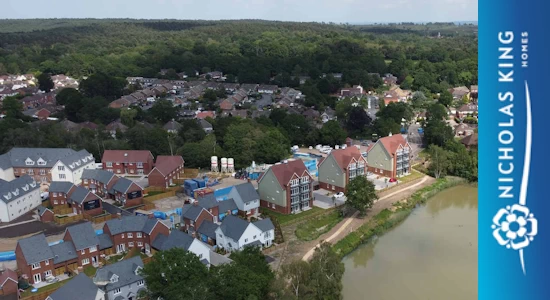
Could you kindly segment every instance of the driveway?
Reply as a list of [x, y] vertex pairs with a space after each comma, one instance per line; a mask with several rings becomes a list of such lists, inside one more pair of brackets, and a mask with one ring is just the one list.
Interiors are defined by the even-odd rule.
[[[336, 202], [336, 206], [339, 206], [345, 203], [346, 197], [339, 198], [334, 202], [333, 203], [332, 196], [334, 193], [327, 190], [322, 189], [318, 189], [320, 190], [313, 191], [313, 196], [314, 198], [313, 205], [319, 207], [323, 209], [333, 208]], [[326, 194], [330, 193], [330, 195]]]
[[[372, 174], [374, 175], [369, 175], [368, 174], [367, 179], [375, 184], [375, 189], [377, 190], [381, 190], [387, 187], [393, 186], [394, 185], [398, 183], [391, 183], [389, 182], [389, 178], [384, 177], [376, 178], [380, 175]], [[387, 180], [388, 182], [385, 181]]]
[[131, 180], [137, 184], [144, 189], [148, 187], [149, 185], [147, 177], [144, 175], [140, 177], [133, 177], [137, 175], [129, 175], [131, 176], [126, 176], [127, 179]]

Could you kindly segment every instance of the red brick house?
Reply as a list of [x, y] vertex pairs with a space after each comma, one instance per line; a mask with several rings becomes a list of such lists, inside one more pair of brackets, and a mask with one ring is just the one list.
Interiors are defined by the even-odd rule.
[[40, 221], [46, 223], [53, 222], [55, 217], [54, 212], [47, 208], [41, 205], [37, 207], [37, 211]]
[[100, 250], [100, 242], [90, 222], [83, 223], [71, 226], [66, 229], [63, 239], [64, 243], [72, 242], [76, 251], [78, 266], [85, 266], [89, 264], [96, 266], [99, 264]]
[[50, 117], [50, 116], [52, 112], [49, 110], [45, 108], [43, 108], [39, 110], [33, 115], [40, 120], [44, 120]]
[[1, 273], [0, 274], [0, 298], [1, 300], [3, 295], [4, 296], [15, 294], [15, 299], [19, 299], [18, 278], [18, 276], [16, 272], [10, 269], [6, 269]]
[[54, 181], [50, 183], [48, 191], [49, 193], [50, 204], [54, 207], [68, 207], [68, 201], [70, 196], [76, 187], [72, 182], [66, 182]]
[[319, 164], [319, 184], [320, 188], [336, 192], [346, 192], [346, 188], [350, 181], [357, 176], [361, 176], [367, 174], [367, 161], [361, 154], [358, 148], [354, 146], [352, 146], [345, 149], [334, 150], [323, 160]]
[[73, 209], [73, 213], [78, 214], [85, 214], [93, 216], [99, 215], [103, 213], [102, 200], [99, 196], [82, 186], [79, 186], [74, 189], [70, 195], [68, 200], [69, 206]]
[[117, 180], [109, 194], [112, 195], [113, 199], [122, 204], [126, 207], [132, 207], [137, 206], [143, 203], [143, 188], [138, 185], [134, 182], [126, 178], [122, 177]]
[[312, 178], [305, 165], [302, 160], [293, 160], [274, 165], [268, 169], [258, 181], [258, 192], [260, 196], [260, 206], [285, 214], [297, 213], [311, 209], [313, 203], [312, 190]]
[[47, 243], [45, 235], [42, 233], [37, 235], [18, 240], [15, 252], [16, 256], [17, 267], [22, 275], [28, 278], [30, 284], [38, 283], [53, 275], [54, 267], [53, 258], [54, 260], [54, 254]]
[[218, 215], [219, 207], [215, 206], [208, 210], [200, 205], [198, 201], [194, 201], [193, 204], [185, 204], [182, 210], [182, 224], [183, 222], [182, 230], [187, 231], [191, 229], [194, 231], [199, 228], [203, 221], [207, 220], [213, 222], [217, 222], [217, 217], [214, 221], [214, 214]]
[[184, 173], [184, 161], [183, 157], [179, 156], [157, 156], [155, 167], [148, 175], [148, 181], [150, 186], [167, 187], [173, 184], [175, 179], [179, 179], [180, 175]]
[[147, 150], [105, 150], [102, 159], [103, 170], [104, 170], [118, 174], [132, 174], [145, 175], [150, 173], [154, 164], [154, 158], [151, 152]]
[[120, 178], [113, 173], [108, 171], [96, 169], [85, 169], [83, 172], [81, 177], [82, 181], [82, 185], [94, 193], [102, 197], [107, 197], [109, 192]]
[[154, 218], [150, 218], [146, 216], [126, 216], [119, 219], [113, 219], [106, 222], [103, 228], [104, 233], [111, 236], [116, 253], [123, 252], [135, 247], [145, 251], [146, 253], [150, 253], [152, 242], [160, 235], [169, 236], [170, 229], [166, 225]]

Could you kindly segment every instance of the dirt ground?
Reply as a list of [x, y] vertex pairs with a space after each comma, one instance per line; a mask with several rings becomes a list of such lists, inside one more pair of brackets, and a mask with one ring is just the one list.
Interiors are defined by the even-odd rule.
[[[302, 259], [307, 252], [321, 242], [336, 233], [343, 226], [349, 218], [346, 218], [328, 232], [322, 235], [316, 240], [307, 242], [298, 240], [295, 234], [295, 229], [301, 224], [294, 224], [282, 227], [283, 233], [285, 240], [285, 246], [280, 248], [268, 255], [276, 259], [270, 264], [276, 271], [283, 264]], [[353, 219], [347, 226], [345, 230], [341, 231], [338, 235], [333, 238], [331, 242], [334, 243], [342, 239], [348, 234], [370, 220], [375, 215], [384, 209], [392, 207], [393, 204], [409, 197], [416, 191], [433, 183], [436, 179], [426, 176], [427, 178], [424, 182], [413, 188], [407, 188], [421, 182], [422, 178], [412, 181], [386, 191], [379, 193], [381, 200], [375, 203], [370, 211], [364, 217], [353, 217]]]

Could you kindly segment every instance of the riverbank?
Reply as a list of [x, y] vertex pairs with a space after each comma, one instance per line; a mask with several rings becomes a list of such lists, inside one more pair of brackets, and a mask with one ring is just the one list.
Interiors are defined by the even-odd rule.
[[384, 209], [378, 213], [368, 222], [364, 224], [341, 239], [332, 246], [335, 252], [342, 257], [350, 253], [369, 240], [373, 237], [381, 235], [387, 231], [400, 223], [408, 217], [417, 205], [425, 204], [427, 200], [445, 189], [467, 183], [464, 179], [458, 178], [446, 178], [444, 179], [439, 179], [434, 183], [415, 192], [409, 197], [394, 203], [392, 207]]

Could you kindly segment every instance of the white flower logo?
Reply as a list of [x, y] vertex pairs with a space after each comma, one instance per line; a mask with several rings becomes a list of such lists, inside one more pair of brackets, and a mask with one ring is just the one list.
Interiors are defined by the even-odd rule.
[[533, 214], [529, 212], [529, 209], [525, 206], [515, 204], [512, 206], [507, 206], [506, 209], [500, 209], [494, 217], [493, 220], [492, 230], [494, 228], [493, 235], [499, 244], [515, 250], [519, 250], [527, 247], [537, 234], [538, 230], [538, 223]]

